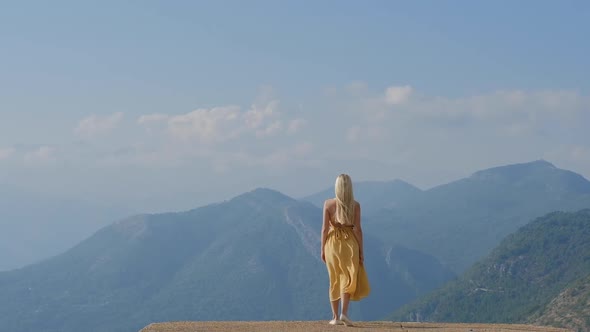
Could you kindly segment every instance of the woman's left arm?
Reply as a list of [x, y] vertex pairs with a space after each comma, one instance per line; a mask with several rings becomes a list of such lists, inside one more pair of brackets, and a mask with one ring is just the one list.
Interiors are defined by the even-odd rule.
[[323, 214], [323, 221], [321, 233], [321, 258], [324, 263], [326, 262], [324, 248], [329, 230], [328, 222], [329, 224], [329, 214], [327, 206], [328, 201], [324, 201]]

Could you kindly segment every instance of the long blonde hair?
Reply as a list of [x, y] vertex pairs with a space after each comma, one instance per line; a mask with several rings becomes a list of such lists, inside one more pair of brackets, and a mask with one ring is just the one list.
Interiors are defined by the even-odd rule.
[[354, 199], [352, 182], [350, 176], [346, 174], [340, 174], [337, 178], [335, 184], [336, 215], [336, 220], [340, 223], [346, 225], [352, 225], [354, 216], [354, 207], [355, 201]]

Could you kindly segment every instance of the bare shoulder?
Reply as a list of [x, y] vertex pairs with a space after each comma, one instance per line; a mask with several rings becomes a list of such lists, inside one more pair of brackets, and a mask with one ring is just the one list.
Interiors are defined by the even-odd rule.
[[355, 200], [354, 204], [355, 202], [355, 207], [356, 209], [360, 209], [361, 206], [359, 202]]
[[325, 200], [324, 205], [324, 207], [329, 208], [335, 205], [336, 204], [336, 200], [334, 198], [330, 198], [330, 199]]

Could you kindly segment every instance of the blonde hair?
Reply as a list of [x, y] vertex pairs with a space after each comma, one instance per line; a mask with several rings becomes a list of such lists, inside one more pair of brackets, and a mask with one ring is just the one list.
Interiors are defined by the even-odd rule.
[[336, 220], [340, 223], [346, 225], [352, 225], [354, 216], [354, 207], [355, 201], [354, 199], [352, 182], [350, 176], [346, 174], [340, 174], [337, 178], [335, 184], [336, 215]]

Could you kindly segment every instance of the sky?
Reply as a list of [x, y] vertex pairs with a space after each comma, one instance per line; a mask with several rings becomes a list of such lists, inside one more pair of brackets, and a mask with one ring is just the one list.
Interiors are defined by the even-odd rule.
[[0, 1], [0, 186], [33, 194], [79, 199], [146, 212], [183, 210], [226, 199], [258, 187], [270, 187], [297, 198], [332, 186], [336, 175], [349, 173], [354, 181], [402, 179], [423, 189], [450, 182], [486, 168], [541, 159], [590, 178], [590, 42], [590, 1], [457, 1], [102, 1]]

